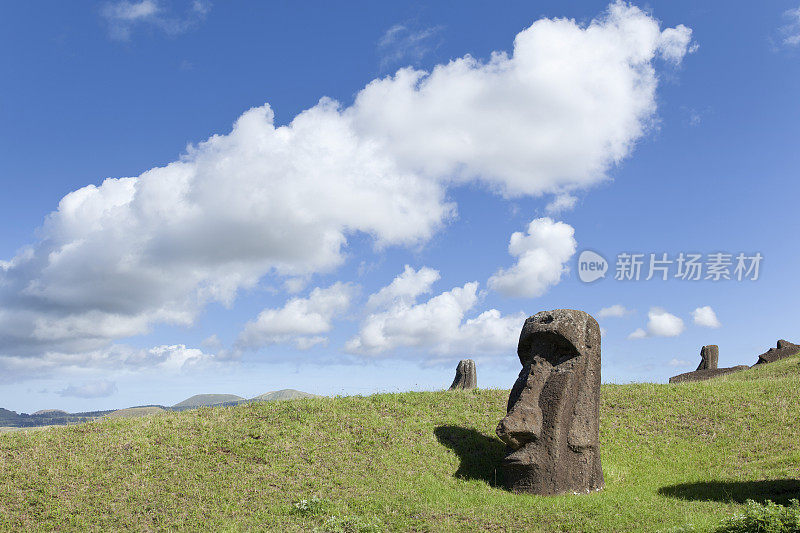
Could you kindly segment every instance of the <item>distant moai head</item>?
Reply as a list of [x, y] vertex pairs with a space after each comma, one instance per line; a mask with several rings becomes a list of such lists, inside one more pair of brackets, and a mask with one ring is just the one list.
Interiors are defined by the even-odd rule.
[[463, 389], [468, 390], [477, 388], [477, 382], [476, 365], [474, 361], [470, 359], [460, 360], [457, 366], [455, 378], [449, 390]]
[[719, 349], [717, 345], [709, 345], [701, 347], [701, 361], [696, 370], [708, 370], [717, 369], [718, 367]]
[[585, 492], [602, 488], [604, 483], [600, 461], [599, 442], [600, 366], [601, 359], [599, 326], [594, 318], [583, 311], [561, 309], [537, 313], [525, 321], [518, 344], [518, 355], [523, 367], [510, 393], [506, 416], [497, 426], [497, 434], [507, 445], [508, 453], [503, 463], [506, 485], [513, 491], [550, 495], [568, 492]]

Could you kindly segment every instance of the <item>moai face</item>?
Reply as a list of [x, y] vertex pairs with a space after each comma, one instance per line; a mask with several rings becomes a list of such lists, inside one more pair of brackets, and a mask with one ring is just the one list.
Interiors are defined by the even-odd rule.
[[542, 494], [557, 494], [565, 492], [584, 492], [601, 488], [603, 481], [599, 451], [600, 335], [598, 323], [585, 312], [573, 310], [556, 310], [536, 314], [526, 320], [519, 341], [518, 354], [523, 367], [510, 393], [506, 417], [498, 424], [497, 435], [508, 445], [508, 454], [504, 461], [506, 484], [514, 491]]

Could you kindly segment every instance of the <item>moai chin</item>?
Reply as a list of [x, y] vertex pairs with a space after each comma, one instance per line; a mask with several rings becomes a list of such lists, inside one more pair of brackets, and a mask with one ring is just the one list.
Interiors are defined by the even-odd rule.
[[523, 367], [510, 393], [506, 416], [497, 427], [496, 433], [507, 445], [507, 455], [503, 462], [506, 486], [513, 491], [546, 495], [597, 490], [604, 486], [599, 447], [599, 415], [601, 372], [600, 330], [596, 320], [583, 311], [561, 309], [541, 312], [527, 319], [522, 329], [518, 346], [518, 355]]

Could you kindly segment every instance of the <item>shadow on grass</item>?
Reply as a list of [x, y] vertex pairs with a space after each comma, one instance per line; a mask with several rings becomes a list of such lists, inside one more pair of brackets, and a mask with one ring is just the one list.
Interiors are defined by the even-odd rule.
[[440, 443], [450, 448], [459, 456], [461, 463], [454, 476], [455, 478], [482, 480], [492, 486], [502, 486], [500, 464], [505, 455], [505, 444], [495, 437], [489, 437], [476, 430], [457, 426], [444, 425], [436, 428], [434, 432]]
[[785, 505], [792, 499], [800, 499], [800, 480], [794, 479], [778, 479], [776, 480], [746, 481], [718, 481], [687, 483], [668, 486], [658, 489], [659, 494], [670, 497], [687, 500], [716, 501], [729, 503], [733, 502], [742, 503], [749, 499], [762, 503], [768, 500]]

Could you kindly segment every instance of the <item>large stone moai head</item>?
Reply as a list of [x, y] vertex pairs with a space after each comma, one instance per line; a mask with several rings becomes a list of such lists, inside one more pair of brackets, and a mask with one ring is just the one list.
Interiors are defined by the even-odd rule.
[[708, 345], [701, 348], [701, 361], [696, 370], [710, 370], [718, 368], [719, 350], [718, 345]]
[[507, 445], [508, 453], [503, 463], [506, 484], [513, 491], [549, 495], [571, 492], [585, 492], [602, 488], [604, 484], [599, 447], [599, 411], [601, 375], [600, 329], [596, 320], [586, 313], [578, 310], [561, 309], [537, 313], [525, 321], [519, 340], [518, 354], [523, 367], [510, 393], [506, 416], [497, 426], [497, 434]]

